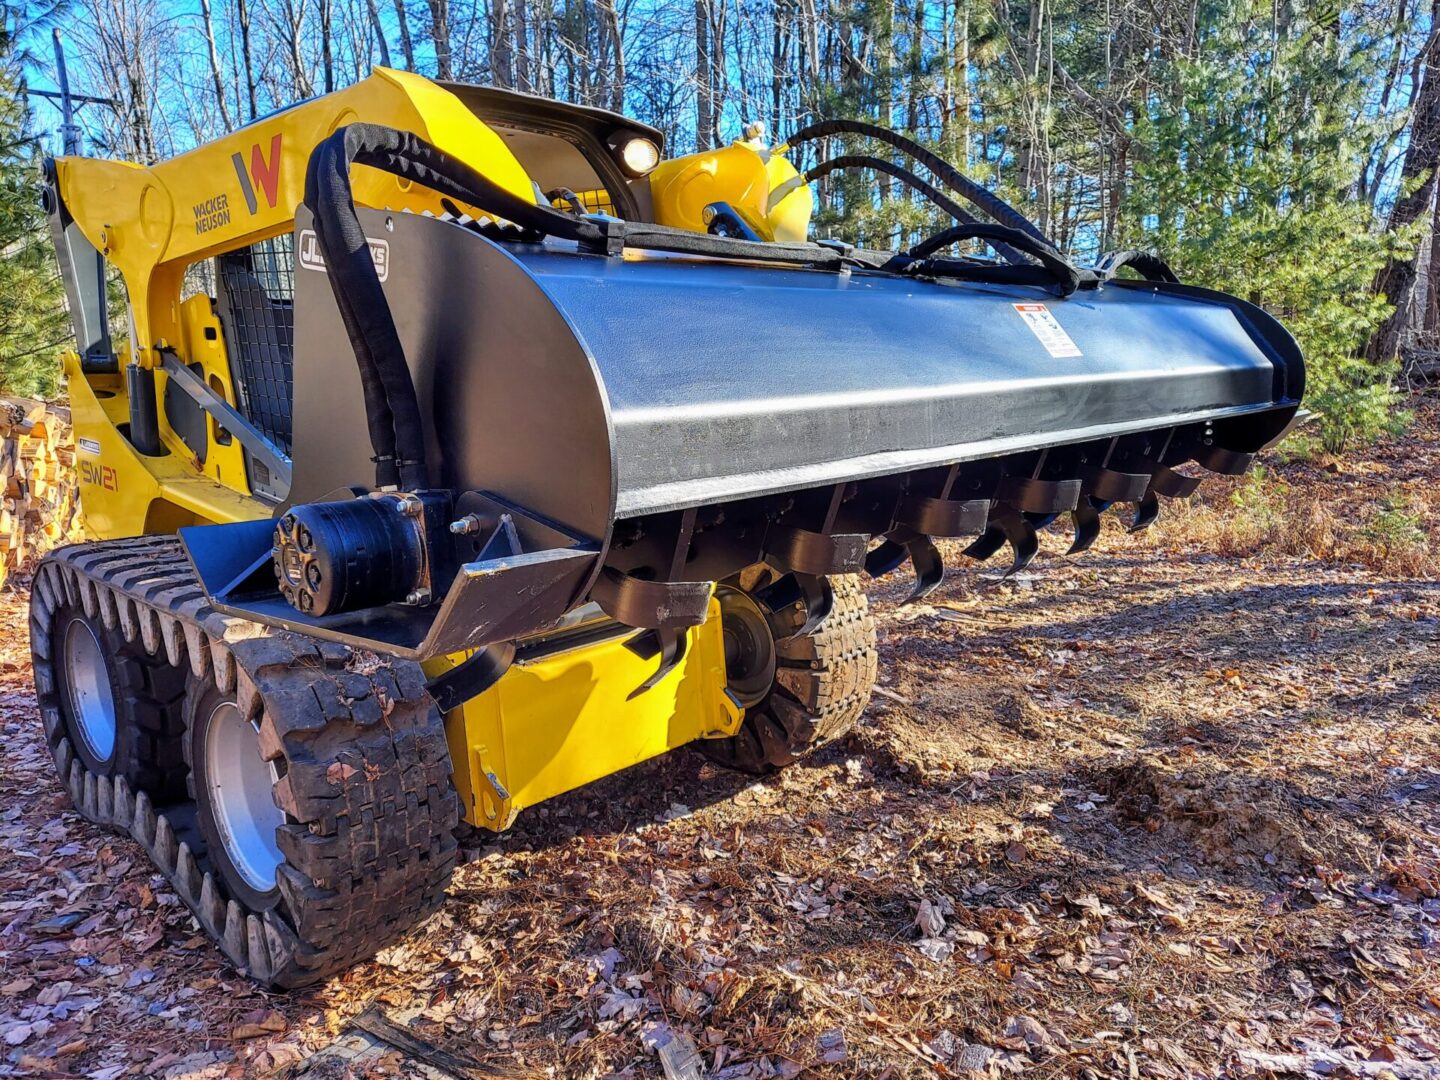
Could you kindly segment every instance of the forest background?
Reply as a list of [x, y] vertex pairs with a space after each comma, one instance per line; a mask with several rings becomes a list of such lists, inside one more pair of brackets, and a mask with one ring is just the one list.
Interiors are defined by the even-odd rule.
[[[1301, 3], [1269, 0], [496, 0], [4, 0], [0, 20], [0, 390], [50, 397], [61, 393], [56, 353], [68, 345], [63, 299], [38, 201], [39, 161], [60, 149], [54, 100], [29, 92], [56, 88], [51, 33], [61, 31], [74, 91], [112, 101], [80, 110], [86, 152], [147, 163], [169, 156], [299, 100], [345, 86], [380, 64], [617, 109], [661, 128], [672, 153], [721, 146], [758, 120], [776, 140], [814, 118], [865, 118], [911, 135], [1017, 205], [1079, 261], [1127, 247], [1155, 250], [1188, 282], [1226, 289], [1268, 308], [1294, 331], [1310, 362], [1309, 403], [1322, 417], [1309, 439], [1334, 452], [1403, 426], [1408, 418], [1395, 387], [1404, 366], [1430, 371], [1440, 357], [1440, 0]], [[818, 182], [817, 233], [878, 247], [906, 243], [949, 222], [883, 173], [835, 173]], [[828, 158], [846, 149], [835, 139], [817, 150]]]

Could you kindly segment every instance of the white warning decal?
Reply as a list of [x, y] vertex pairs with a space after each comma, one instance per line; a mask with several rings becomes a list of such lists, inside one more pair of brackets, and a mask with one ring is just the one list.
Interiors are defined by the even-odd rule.
[[1045, 305], [1040, 303], [1017, 303], [1012, 305], [1049, 354], [1056, 358], [1082, 357], [1083, 353]]

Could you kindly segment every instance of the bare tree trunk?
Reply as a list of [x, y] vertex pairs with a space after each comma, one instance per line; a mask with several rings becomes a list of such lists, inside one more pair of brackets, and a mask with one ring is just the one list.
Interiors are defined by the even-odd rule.
[[376, 0], [366, 0], [367, 10], [378, 49], [381, 66], [392, 67], [391, 57], [385, 30], [382, 24]]
[[1429, 249], [1428, 254], [1426, 284], [1426, 300], [1422, 324], [1427, 337], [1427, 348], [1434, 342], [1437, 331], [1440, 331], [1440, 191], [1437, 191], [1437, 197], [1432, 201], [1431, 224], [1428, 242]]
[[624, 105], [627, 75], [623, 31], [615, 0], [604, 0], [602, 5], [603, 23], [602, 32], [608, 36], [612, 56], [611, 73], [609, 81], [610, 94], [607, 104], [613, 111], [620, 112], [624, 111]]
[[215, 90], [217, 103], [223, 124], [227, 132], [235, 128], [227, 103], [223, 78], [221, 72], [215, 35], [212, 10], [210, 0], [200, 0], [207, 47], [208, 58]]
[[704, 150], [712, 148], [712, 132], [714, 128], [713, 63], [711, 53], [709, 0], [695, 0], [696, 72], [697, 96], [696, 130], [697, 149]]
[[[1440, 167], [1440, 0], [1434, 0], [1431, 13], [1432, 29], [1417, 67], [1421, 78], [1399, 182], [1401, 195], [1394, 204], [1387, 225], [1388, 231], [1395, 232], [1407, 228], [1430, 207], [1435, 194], [1436, 172]], [[1365, 356], [1373, 362], [1385, 363], [1397, 354], [1410, 316], [1410, 300], [1416, 278], [1418, 250], [1405, 259], [1390, 259], [1377, 275], [1374, 290], [1395, 305], [1395, 310], [1376, 330], [1366, 347]]]
[[532, 92], [532, 81], [530, 71], [531, 61], [528, 28], [529, 14], [527, 0], [515, 0], [514, 18], [515, 52], [515, 84], [517, 89], [526, 92]]
[[448, 19], [448, 0], [427, 0], [431, 17], [432, 33], [435, 48], [437, 65], [437, 78], [444, 80], [453, 78], [450, 30]]
[[787, 62], [790, 36], [786, 17], [790, 8], [779, 2], [775, 2], [772, 9], [771, 74], [770, 129], [772, 140], [779, 140], [782, 119], [782, 109], [785, 81], [788, 73]]
[[510, 88], [514, 86], [514, 61], [508, 27], [508, 0], [491, 0], [489, 33], [490, 39], [491, 78], [494, 85], [503, 88]]
[[706, 6], [710, 21], [710, 77], [708, 83], [711, 95], [711, 105], [710, 109], [712, 124], [709, 144], [713, 147], [721, 146], [721, 123], [727, 91], [727, 69], [726, 65], [727, 47], [727, 18], [729, 9], [727, 0], [711, 0]]
[[332, 0], [319, 0], [319, 27], [321, 39], [321, 51], [324, 93], [331, 93], [335, 90], [333, 35], [333, 13]]
[[289, 53], [290, 73], [295, 94], [303, 98], [314, 96], [314, 86], [309, 67], [302, 53], [301, 31], [305, 21], [304, 0], [297, 7], [287, 0], [284, 9], [285, 20], [284, 37]]
[[532, 32], [532, 48], [536, 51], [535, 80], [536, 92], [548, 97], [553, 97], [555, 93], [554, 51], [553, 45], [555, 14], [553, 0], [535, 0], [539, 9]]
[[397, 22], [400, 34], [402, 54], [406, 70], [415, 70], [415, 64], [413, 43], [409, 27], [407, 14], [404, 0], [394, 0]]
[[922, 80], [924, 73], [924, 55], [923, 51], [925, 24], [925, 0], [914, 0], [910, 30], [910, 47], [907, 62], [907, 125], [910, 135], [920, 138], [920, 102], [923, 91]]
[[244, 68], [248, 111], [247, 119], [253, 121], [258, 117], [256, 79], [254, 75], [251, 42], [251, 24], [248, 0], [237, 0], [237, 18], [240, 30], [242, 59]]

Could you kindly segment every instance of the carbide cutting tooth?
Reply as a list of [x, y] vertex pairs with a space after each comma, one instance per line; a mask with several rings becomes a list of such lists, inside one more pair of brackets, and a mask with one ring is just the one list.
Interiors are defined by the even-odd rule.
[[1014, 535], [1006, 536], [1014, 553], [1012, 565], [1002, 576], [1007, 578], [1027, 567], [1039, 551], [1038, 535], [1034, 527], [1027, 521], [1022, 520], [1014, 530]]
[[830, 614], [834, 604], [833, 590], [827, 577], [798, 573], [794, 575], [799, 585], [805, 606], [806, 620], [793, 637], [804, 637], [814, 632]]
[[833, 592], [826, 577], [793, 572], [784, 575], [755, 594], [757, 600], [771, 612], [781, 612], [798, 603], [804, 605], [807, 617], [798, 629], [781, 635], [777, 634], [777, 639], [806, 636], [818, 627], [829, 614], [833, 606]]
[[[1001, 533], [1004, 542], [1009, 543], [1013, 553], [1012, 565], [1001, 577], [1008, 577], [1027, 567], [1038, 552], [1039, 546], [1037, 531], [1028, 515], [1007, 507], [998, 509], [991, 516], [992, 523]], [[984, 558], [998, 549], [998, 544], [984, 556]], [[989, 529], [981, 540], [989, 539]]]
[[943, 582], [945, 569], [942, 557], [930, 537], [913, 531], [907, 527], [901, 527], [888, 534], [884, 542], [867, 555], [865, 567], [868, 576], [877, 577], [890, 572], [908, 560], [912, 565], [916, 580], [909, 595], [901, 602], [902, 606], [917, 601], [930, 593]]
[[905, 544], [915, 573], [916, 580], [911, 592], [901, 604], [908, 604], [918, 601], [933, 592], [944, 580], [945, 570], [943, 559], [934, 543], [927, 536], [918, 536]]
[[995, 554], [1005, 543], [1006, 539], [1005, 534], [998, 524], [991, 524], [981, 536], [973, 542], [961, 553], [965, 556], [980, 561], [985, 561]]
[[629, 643], [635, 652], [645, 658], [659, 655], [659, 667], [627, 696], [627, 700], [633, 700], [655, 686], [682, 661], [688, 647], [688, 635], [684, 629], [660, 628], [641, 635]]
[[865, 572], [869, 577], [878, 578], [895, 570], [906, 560], [909, 554], [905, 547], [896, 541], [887, 539], [867, 554], [865, 561]]
[[1084, 499], [1071, 514], [1075, 529], [1074, 539], [1065, 555], [1074, 555], [1086, 551], [1094, 544], [1101, 534], [1102, 524], [1102, 513], [1111, 504], [1088, 499]]
[[1152, 491], [1148, 493], [1137, 505], [1137, 511], [1134, 518], [1128, 527], [1128, 532], [1133, 533], [1141, 531], [1152, 525], [1159, 515], [1160, 507], [1159, 496]]
[[1149, 489], [1160, 495], [1173, 498], [1187, 497], [1195, 492], [1202, 482], [1200, 478], [1182, 475], [1167, 467], [1160, 467], [1152, 478]]

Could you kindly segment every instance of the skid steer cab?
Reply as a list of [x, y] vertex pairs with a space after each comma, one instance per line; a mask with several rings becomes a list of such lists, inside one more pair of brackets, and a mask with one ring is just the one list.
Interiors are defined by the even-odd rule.
[[[1037, 530], [1063, 517], [1079, 552], [1097, 541], [1104, 511], [1122, 507], [1131, 530], [1154, 522], [1161, 498], [1188, 495], [1204, 472], [1238, 473], [1294, 420], [1305, 374], [1294, 340], [1264, 311], [1231, 296], [1181, 284], [1158, 257], [1128, 251], [1079, 267], [1018, 212], [916, 143], [862, 122], [823, 119], [770, 146], [758, 128], [725, 148], [666, 160], [659, 131], [606, 111], [384, 70], [156, 166], [65, 157], [48, 163], [47, 201], [78, 343], [66, 357], [88, 542], [49, 555], [34, 578], [31, 630], [40, 707], [59, 776], [86, 817], [134, 836], [239, 969], [272, 986], [311, 984], [392, 942], [443, 902], [462, 823], [502, 831], [523, 808], [684, 744], [753, 774], [782, 768], [857, 722], [874, 682], [877, 650], [862, 581], [907, 567], [918, 600], [946, 573], [935, 538], [965, 538], [973, 562], [1008, 550], [1013, 571], [1036, 556]], [[810, 181], [843, 168], [887, 173], [928, 203], [946, 227], [907, 251], [874, 251], [809, 236]], [[837, 137], [859, 137], [887, 152], [792, 164]]]

